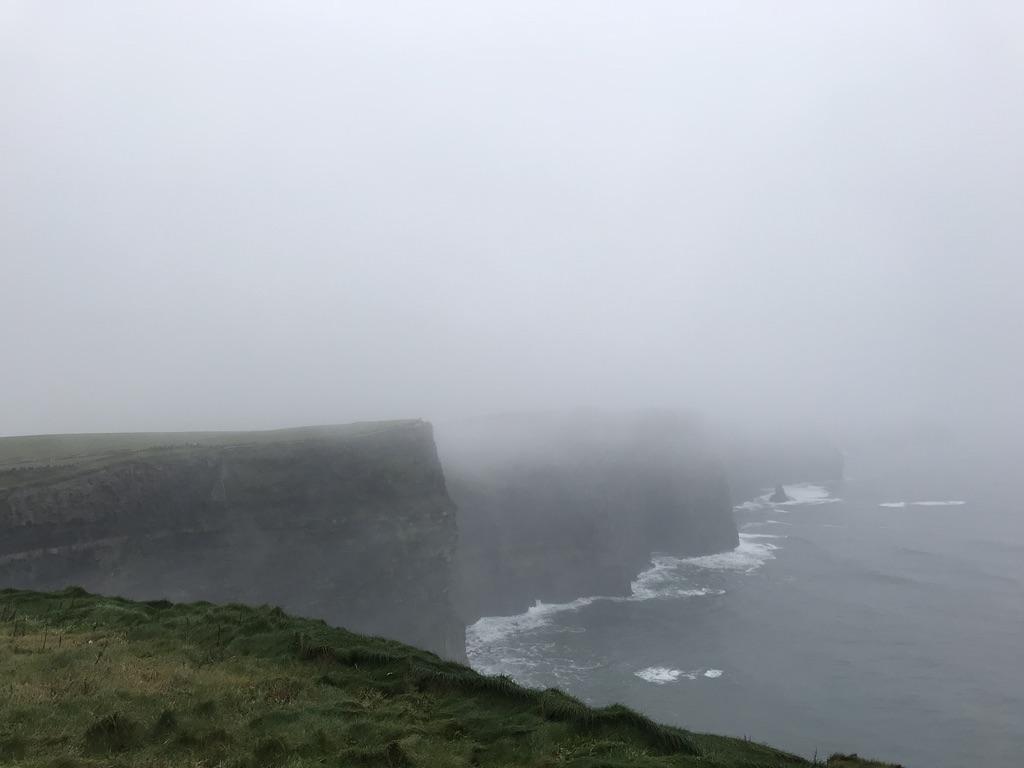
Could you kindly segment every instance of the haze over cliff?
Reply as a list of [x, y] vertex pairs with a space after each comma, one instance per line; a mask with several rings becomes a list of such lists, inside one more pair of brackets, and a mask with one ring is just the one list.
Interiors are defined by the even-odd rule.
[[648, 565], [653, 551], [670, 551], [683, 556], [731, 550], [738, 542], [724, 465], [696, 424], [685, 418], [662, 413], [603, 414], [578, 412], [573, 414], [522, 414], [453, 423], [439, 428], [440, 449], [450, 492], [459, 509], [461, 590], [460, 605], [469, 623], [484, 615], [519, 613], [538, 601], [565, 602], [589, 594], [627, 594], [632, 579]]
[[745, 422], [808, 423], [836, 432], [934, 424], [993, 432], [1013, 416], [1022, 386], [1021, 303], [1024, 104], [1020, 4], [1004, 2], [823, 3], [806, 0], [784, 4], [645, 2], [392, 3], [202, 4], [185, 13], [175, 4], [9, 2], [0, 5], [0, 140], [5, 161], [0, 183], [2, 434], [261, 428], [411, 416], [440, 421], [505, 411], [656, 407], [692, 409]]

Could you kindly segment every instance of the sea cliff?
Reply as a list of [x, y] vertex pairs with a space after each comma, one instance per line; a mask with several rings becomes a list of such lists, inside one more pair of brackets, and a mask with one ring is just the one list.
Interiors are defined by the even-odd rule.
[[631, 581], [648, 565], [652, 551], [685, 556], [731, 550], [738, 542], [731, 504], [779, 482], [841, 477], [841, 455], [811, 442], [721, 441], [694, 419], [679, 414], [579, 412], [504, 416], [443, 425], [438, 431], [440, 458], [431, 425], [418, 420], [260, 432], [44, 436], [0, 439], [0, 586], [47, 590], [76, 585], [98, 592], [136, 598], [272, 604], [351, 629], [399, 639], [456, 659], [464, 658], [464, 627], [481, 616], [519, 613], [537, 601], [564, 602], [586, 594], [629, 594]]
[[448, 496], [429, 424], [418, 420], [267, 432], [147, 435], [85, 435], [5, 439], [0, 447], [0, 586], [48, 590], [77, 585], [93, 591], [144, 599], [161, 598], [276, 605], [353, 630], [392, 637], [456, 659], [464, 655], [464, 624], [454, 611], [450, 595], [457, 534], [454, 508]]
[[459, 509], [460, 539], [458, 605], [469, 623], [482, 616], [518, 613], [537, 601], [564, 602], [586, 594], [629, 594], [631, 580], [648, 565], [653, 551], [694, 556], [732, 549], [738, 542], [725, 470], [697, 422], [679, 415], [657, 413], [614, 414], [581, 412], [570, 414], [542, 414], [495, 417], [439, 427], [438, 436], [449, 489]]

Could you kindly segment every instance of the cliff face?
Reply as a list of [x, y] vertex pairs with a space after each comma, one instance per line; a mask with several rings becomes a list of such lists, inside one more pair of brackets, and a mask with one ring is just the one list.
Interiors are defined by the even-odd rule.
[[802, 442], [786, 453], [767, 443], [733, 442], [727, 452], [690, 420], [663, 414], [631, 415], [592, 414], [485, 419], [440, 430], [443, 472], [430, 426], [422, 422], [396, 422], [261, 433], [61, 436], [0, 439], [0, 585], [49, 591], [70, 585], [133, 598], [268, 603], [354, 630], [392, 637], [457, 659], [464, 656], [464, 625], [480, 616], [521, 612], [536, 600], [563, 602], [591, 594], [625, 594], [654, 551], [687, 556], [727, 550], [737, 545], [728, 477], [739, 500], [775, 483], [841, 477], [841, 455]]
[[458, 605], [469, 623], [480, 616], [519, 613], [536, 601], [561, 602], [592, 594], [628, 594], [631, 581], [648, 564], [652, 551], [691, 556], [732, 549], [738, 542], [725, 473], [694, 424], [680, 418], [653, 413], [649, 415], [532, 416], [488, 419], [439, 429], [439, 442], [450, 491], [459, 509], [460, 528]]
[[51, 590], [73, 584], [94, 591], [137, 598], [269, 603], [357, 631], [389, 636], [457, 659], [464, 654], [464, 632], [449, 595], [457, 537], [454, 508], [448, 496], [429, 425], [422, 422], [396, 422], [345, 427], [226, 435], [163, 435], [145, 440], [138, 436], [76, 436], [72, 438], [33, 438], [34, 442], [0, 441], [0, 456], [7, 464], [0, 472], [0, 585]]

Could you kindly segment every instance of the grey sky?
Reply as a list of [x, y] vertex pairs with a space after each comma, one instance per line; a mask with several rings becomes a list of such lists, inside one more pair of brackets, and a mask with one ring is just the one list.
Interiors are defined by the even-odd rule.
[[0, 2], [0, 434], [64, 431], [261, 427], [406, 416], [443, 417], [510, 409], [662, 406], [831, 421], [935, 416], [1010, 417], [1023, 385], [1024, 107], [1024, 5], [1014, 2], [373, 2]]

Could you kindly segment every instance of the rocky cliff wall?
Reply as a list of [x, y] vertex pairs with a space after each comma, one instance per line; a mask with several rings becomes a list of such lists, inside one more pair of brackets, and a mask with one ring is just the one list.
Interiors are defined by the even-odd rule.
[[731, 549], [739, 543], [723, 466], [708, 449], [708, 441], [694, 422], [668, 414], [580, 414], [555, 416], [511, 416], [440, 426], [438, 438], [450, 492], [459, 509], [460, 532], [458, 605], [469, 623], [482, 615], [518, 614], [537, 600], [557, 603], [592, 594], [629, 594], [631, 580], [648, 565], [653, 551], [692, 556]]
[[131, 597], [269, 603], [357, 631], [388, 636], [458, 659], [464, 654], [464, 625], [454, 611], [450, 591], [457, 538], [454, 506], [448, 496], [429, 425], [418, 421], [230, 435], [160, 435], [147, 441], [139, 436], [78, 436], [63, 438], [0, 441], [0, 500], [0, 585], [49, 590], [75, 584], [92, 591]]

